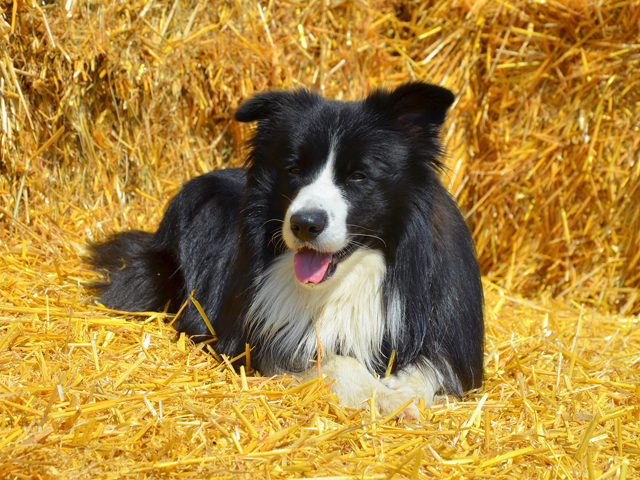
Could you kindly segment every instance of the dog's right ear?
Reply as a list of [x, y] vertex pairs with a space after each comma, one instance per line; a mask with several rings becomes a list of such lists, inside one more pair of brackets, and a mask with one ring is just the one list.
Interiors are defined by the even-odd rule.
[[288, 93], [275, 91], [273, 92], [268, 92], [256, 95], [243, 103], [235, 112], [235, 120], [242, 122], [254, 122], [268, 117], [281, 110], [282, 105], [285, 101], [285, 97], [291, 95]]
[[242, 122], [252, 122], [267, 119], [286, 110], [303, 110], [311, 106], [319, 101], [321, 97], [311, 92], [304, 90], [299, 90], [294, 92], [274, 91], [258, 94], [243, 103], [235, 112], [235, 120]]

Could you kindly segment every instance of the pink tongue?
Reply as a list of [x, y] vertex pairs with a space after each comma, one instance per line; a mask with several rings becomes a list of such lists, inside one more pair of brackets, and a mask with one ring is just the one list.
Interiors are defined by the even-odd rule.
[[296, 277], [301, 283], [318, 283], [323, 279], [331, 261], [332, 254], [319, 252], [311, 249], [304, 248], [299, 250], [294, 257], [294, 266]]

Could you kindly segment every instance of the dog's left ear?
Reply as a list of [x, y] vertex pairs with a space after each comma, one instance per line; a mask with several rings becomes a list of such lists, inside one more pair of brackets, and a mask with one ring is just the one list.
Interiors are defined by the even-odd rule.
[[417, 128], [421, 129], [430, 126], [439, 126], [444, 122], [448, 108], [452, 105], [455, 99], [454, 94], [446, 88], [435, 85], [419, 82], [411, 82], [403, 85], [390, 92], [380, 90], [373, 93], [366, 99], [366, 103], [377, 110], [381, 110], [388, 115], [402, 127], [413, 129]]

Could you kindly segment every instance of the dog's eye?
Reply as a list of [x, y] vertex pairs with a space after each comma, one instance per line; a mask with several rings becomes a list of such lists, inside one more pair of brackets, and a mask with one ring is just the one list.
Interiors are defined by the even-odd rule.
[[350, 176], [349, 181], [358, 182], [363, 180], [366, 178], [364, 174], [360, 172], [357, 172]]
[[290, 167], [288, 170], [290, 174], [297, 175], [298, 175], [301, 173], [301, 169], [297, 167]]

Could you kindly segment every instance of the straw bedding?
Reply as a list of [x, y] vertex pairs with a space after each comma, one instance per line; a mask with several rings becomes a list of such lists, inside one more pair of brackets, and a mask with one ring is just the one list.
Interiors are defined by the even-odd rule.
[[[0, 2], [0, 446], [0, 478], [227, 478], [630, 478], [640, 477], [640, 292], [640, 111], [640, 4], [636, 1], [482, 1], [386, 2], [200, 1], [67, 2]], [[230, 120], [233, 109], [251, 93], [269, 88], [309, 86], [335, 98], [356, 99], [378, 85], [393, 85], [413, 78], [441, 83], [455, 91], [458, 99], [443, 133], [450, 169], [443, 180], [465, 210], [485, 276], [487, 333], [485, 386], [462, 400], [441, 399], [416, 423], [378, 415], [376, 411], [343, 409], [324, 383], [297, 384], [287, 377], [263, 378], [250, 371], [235, 373], [227, 362], [174, 333], [163, 313], [124, 314], [95, 306], [83, 285], [95, 277], [81, 261], [86, 242], [126, 228], [153, 229], [182, 182], [202, 172], [240, 163], [246, 131]]]

